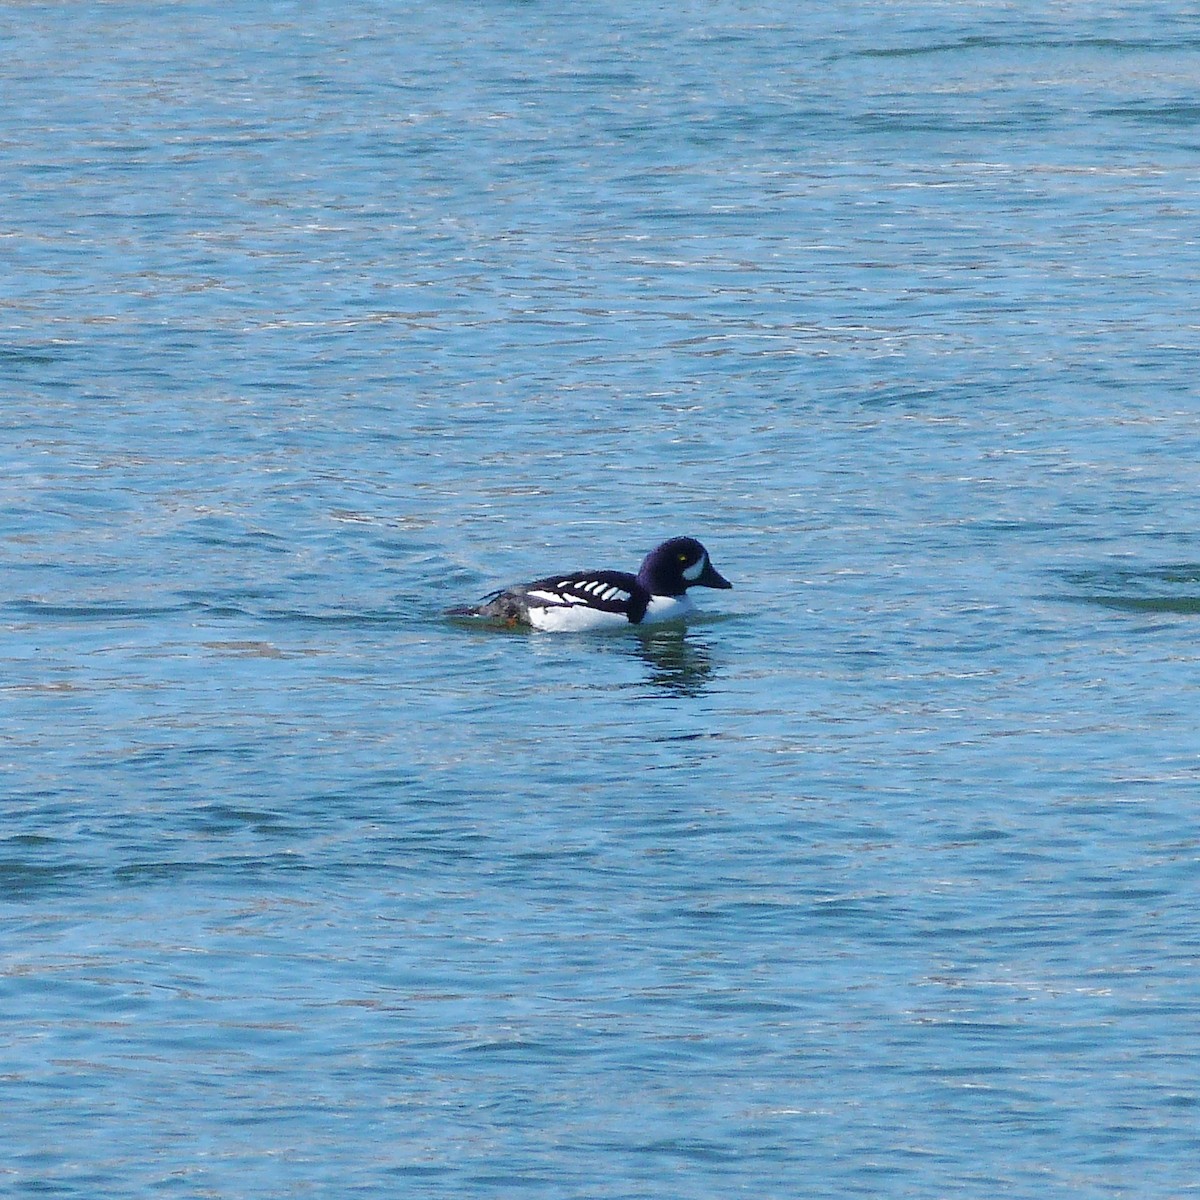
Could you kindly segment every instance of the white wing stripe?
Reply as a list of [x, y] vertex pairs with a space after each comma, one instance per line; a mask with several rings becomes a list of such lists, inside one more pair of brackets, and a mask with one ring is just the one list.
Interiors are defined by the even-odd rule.
[[539, 605], [569, 606], [586, 605], [593, 599], [602, 603], [626, 604], [632, 596], [628, 591], [600, 580], [563, 579], [544, 587], [529, 590], [525, 596]]

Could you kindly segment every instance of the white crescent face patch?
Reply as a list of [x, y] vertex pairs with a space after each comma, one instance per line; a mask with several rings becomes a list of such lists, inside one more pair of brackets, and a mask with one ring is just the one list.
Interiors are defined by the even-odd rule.
[[682, 571], [682, 577], [689, 582], [695, 582], [703, 572], [707, 564], [707, 557], [702, 555], [696, 563]]

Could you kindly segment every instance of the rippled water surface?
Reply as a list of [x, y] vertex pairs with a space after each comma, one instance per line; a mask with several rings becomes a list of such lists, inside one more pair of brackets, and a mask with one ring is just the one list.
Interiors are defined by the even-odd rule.
[[[0, 1191], [16, 1196], [859, 1197], [1166, 1196], [1200, 1192], [1198, 792], [1200, 109], [1200, 19], [1180, 5], [1002, 4], [370, 4], [10, 4], [0, 7], [0, 424], [3, 827], [0, 831]], [[566, 567], [633, 568], [655, 541], [699, 535], [736, 590], [702, 594], [707, 616], [688, 628], [577, 637], [464, 630], [441, 613], [499, 585]]]

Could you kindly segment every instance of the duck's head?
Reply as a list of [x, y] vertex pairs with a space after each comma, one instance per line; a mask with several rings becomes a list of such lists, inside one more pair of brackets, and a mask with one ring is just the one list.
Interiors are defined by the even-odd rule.
[[682, 596], [692, 585], [721, 589], [729, 589], [733, 586], [712, 565], [707, 551], [699, 541], [689, 537], [677, 537], [662, 543], [647, 555], [638, 573], [638, 581], [654, 596]]

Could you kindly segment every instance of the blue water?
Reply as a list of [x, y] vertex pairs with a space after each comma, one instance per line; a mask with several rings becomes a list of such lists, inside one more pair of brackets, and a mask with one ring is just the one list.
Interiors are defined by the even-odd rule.
[[[1173, 1197], [1200, 1192], [1200, 760], [1199, 17], [1180, 5], [738, 4], [19, 4], [0, 8], [0, 486], [2, 490], [0, 953], [0, 1193], [13, 1196], [850, 1197]], [[582, 637], [485, 633], [445, 621], [444, 607], [561, 567], [633, 567], [656, 540], [698, 535], [736, 590], [701, 595], [708, 616], [688, 629]]]

